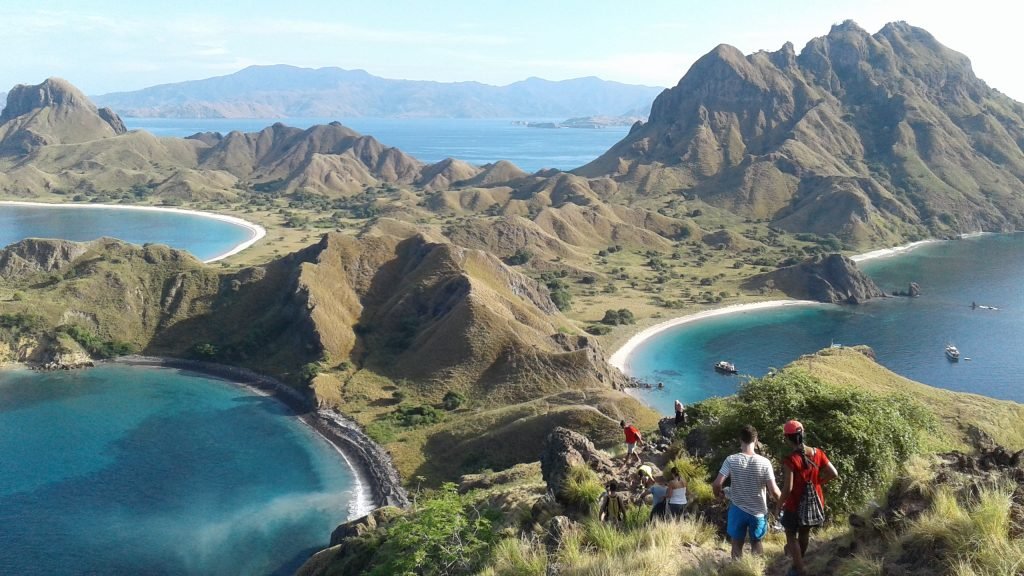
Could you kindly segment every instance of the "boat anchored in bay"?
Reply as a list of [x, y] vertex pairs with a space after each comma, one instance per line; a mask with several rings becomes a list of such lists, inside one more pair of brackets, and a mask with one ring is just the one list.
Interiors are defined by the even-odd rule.
[[954, 362], [958, 362], [960, 358], [960, 352], [957, 347], [951, 344], [948, 344], [945, 349], [945, 354], [950, 361]]
[[718, 362], [714, 366], [715, 370], [721, 373], [730, 374], [736, 374], [737, 370], [734, 365], [730, 362], [723, 360]]

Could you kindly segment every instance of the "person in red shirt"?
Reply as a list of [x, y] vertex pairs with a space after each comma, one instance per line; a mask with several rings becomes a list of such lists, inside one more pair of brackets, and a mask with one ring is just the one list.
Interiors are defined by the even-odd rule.
[[628, 468], [631, 456], [635, 456], [638, 465], [643, 463], [639, 454], [638, 445], [642, 445], [643, 441], [642, 436], [638, 429], [624, 420], [620, 420], [620, 425], [624, 433], [627, 450], [624, 466]]
[[811, 526], [804, 523], [800, 516], [800, 502], [806, 488], [813, 491], [823, 509], [825, 500], [821, 486], [838, 477], [838, 472], [821, 449], [809, 447], [804, 444], [804, 429], [802, 424], [795, 420], [789, 420], [784, 426], [784, 435], [792, 450], [783, 460], [783, 477], [781, 489], [780, 505], [781, 523], [785, 529], [787, 540], [786, 549], [794, 564], [786, 576], [802, 576], [805, 572], [804, 556], [808, 545]]

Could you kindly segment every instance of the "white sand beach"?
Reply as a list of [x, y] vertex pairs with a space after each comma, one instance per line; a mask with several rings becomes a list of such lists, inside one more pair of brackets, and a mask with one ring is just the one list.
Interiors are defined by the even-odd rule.
[[850, 257], [850, 259], [857, 263], [875, 259], [904, 254], [921, 246], [943, 241], [935, 239], [928, 239], [914, 242], [892, 248], [880, 249], [856, 255]]
[[732, 305], [705, 311], [668, 320], [650, 327], [633, 336], [610, 357], [609, 364], [628, 374], [629, 356], [643, 342], [657, 334], [674, 327], [704, 319], [723, 315], [791, 306], [826, 306], [827, 304], [812, 301], [800, 300], [774, 300], [753, 303]]
[[14, 205], [59, 208], [67, 207], [93, 209], [110, 209], [152, 211], [162, 211], [203, 217], [227, 222], [247, 229], [251, 234], [250, 238], [234, 247], [230, 250], [204, 261], [204, 263], [209, 263], [224, 259], [240, 252], [251, 246], [261, 239], [266, 235], [266, 230], [261, 226], [240, 218], [221, 214], [187, 209], [168, 207], [98, 204], [53, 203], [1, 200], [0, 205]]
[[[657, 334], [674, 327], [711, 317], [780, 307], [793, 306], [827, 305], [819, 302], [799, 300], [774, 300], [747, 304], [737, 304], [671, 319], [643, 330], [630, 338], [626, 343], [613, 353], [608, 363], [628, 375], [629, 359], [630, 354], [645, 341]], [[875, 250], [849, 257], [855, 262], [862, 262], [870, 260], [904, 254], [920, 246], [942, 241], [930, 239], [910, 243], [895, 247]]]

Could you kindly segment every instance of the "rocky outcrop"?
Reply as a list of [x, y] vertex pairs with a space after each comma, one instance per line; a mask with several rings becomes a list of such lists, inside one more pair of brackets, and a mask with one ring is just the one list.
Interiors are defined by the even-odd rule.
[[341, 544], [347, 539], [364, 535], [386, 525], [392, 520], [403, 513], [401, 509], [395, 507], [387, 506], [375, 510], [365, 516], [359, 518], [340, 525], [331, 533], [330, 546], [335, 546]]
[[544, 443], [540, 457], [542, 476], [549, 488], [557, 497], [562, 493], [571, 468], [577, 465], [587, 465], [604, 477], [611, 477], [615, 475], [615, 467], [611, 459], [600, 450], [586, 437], [566, 428], [557, 427], [549, 434]]
[[89, 248], [89, 244], [62, 240], [29, 238], [8, 246], [0, 251], [0, 278], [7, 280], [23, 277], [42, 272], [46, 273], [58, 271], [86, 252]]
[[853, 261], [839, 254], [829, 254], [816, 256], [798, 264], [751, 277], [742, 284], [743, 289], [753, 291], [762, 291], [766, 289], [779, 289], [789, 297], [828, 303], [844, 303], [855, 304], [863, 302], [871, 298], [886, 296], [869, 278], [858, 269]]
[[67, 81], [57, 78], [50, 78], [37, 85], [17, 85], [8, 93], [6, 106], [0, 114], [0, 153], [11, 154], [25, 154], [45, 145], [78, 143], [125, 134], [126, 128], [117, 114], [108, 109], [98, 110], [87, 97]]

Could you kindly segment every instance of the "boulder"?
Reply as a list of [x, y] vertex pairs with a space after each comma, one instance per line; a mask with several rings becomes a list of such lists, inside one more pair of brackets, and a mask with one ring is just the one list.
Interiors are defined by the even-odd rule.
[[585, 436], [563, 427], [557, 427], [548, 436], [544, 442], [540, 459], [542, 475], [550, 491], [557, 495], [561, 494], [570, 469], [573, 465], [588, 465], [604, 478], [615, 476], [615, 467], [611, 459], [601, 451]]
[[579, 524], [566, 516], [559, 515], [551, 518], [547, 525], [545, 539], [545, 543], [549, 549], [553, 551], [558, 549], [564, 537], [569, 533], [578, 529]]

